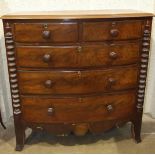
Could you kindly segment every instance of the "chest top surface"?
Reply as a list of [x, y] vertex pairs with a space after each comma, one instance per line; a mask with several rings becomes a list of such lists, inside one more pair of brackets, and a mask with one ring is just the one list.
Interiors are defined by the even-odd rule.
[[135, 10], [110, 10], [106, 9], [108, 10], [78, 10], [74, 11], [70, 10], [66, 11], [53, 11], [35, 12], [22, 12], [10, 13], [1, 17], [1, 19], [81, 19], [105, 18], [118, 18], [135, 17], [151, 17], [154, 15], [151, 13], [143, 12]]

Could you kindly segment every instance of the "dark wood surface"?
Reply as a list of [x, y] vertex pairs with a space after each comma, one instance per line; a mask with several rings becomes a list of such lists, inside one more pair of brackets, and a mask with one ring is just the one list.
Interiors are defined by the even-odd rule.
[[141, 34], [141, 27], [142, 21], [140, 20], [137, 21], [135, 20], [127, 21], [119, 21], [101, 22], [87, 22], [83, 23], [83, 40], [86, 41], [96, 41], [113, 40], [132, 39], [136, 39], [140, 38]]
[[133, 65], [135, 66], [123, 67], [114, 69], [100, 70], [96, 70], [74, 71], [42, 71], [23, 71], [19, 72], [18, 76], [19, 78], [19, 89], [21, 94], [49, 94], [53, 95], [62, 94], [81, 94], [98, 93], [112, 91], [122, 90], [134, 88], [137, 84], [138, 80], [138, 69], [137, 65]]
[[94, 44], [90, 45], [88, 44], [80, 46], [17, 46], [16, 50], [18, 66], [19, 67], [24, 68], [22, 67], [27, 67], [32, 69], [39, 68], [76, 68], [97, 67], [101, 67], [114, 66], [132, 64], [138, 62], [139, 58], [140, 50], [140, 46], [141, 42], [137, 41], [132, 41], [130, 42], [126, 41], [128, 42], [123, 42], [103, 43], [98, 45], [94, 43]]
[[31, 96], [33, 97], [25, 96], [21, 98], [22, 102], [23, 110], [23, 117], [25, 121], [39, 123], [61, 123], [66, 122], [71, 123], [75, 122], [80, 123], [84, 121], [85, 122], [90, 122], [101, 121], [118, 119], [120, 120], [124, 118], [124, 117], [128, 117], [131, 118], [133, 113], [135, 110], [135, 102], [136, 96], [135, 91], [128, 91], [130, 92], [117, 93], [102, 95], [82, 97], [62, 98], [39, 97]]
[[28, 23], [24, 24], [20, 23], [15, 24], [14, 29], [15, 27], [15, 41], [20, 42], [76, 42], [78, 39], [78, 27], [77, 23], [70, 23], [66, 22], [68, 23], [44, 23], [40, 24], [38, 23], [32, 24], [34, 23]]
[[[98, 15], [90, 16], [95, 18], [91, 20], [88, 16], [74, 16], [74, 19], [62, 20], [64, 16], [52, 18], [54, 16], [16, 16], [12, 15], [3, 17], [4, 28], [10, 83], [15, 123], [16, 141], [16, 150], [20, 150], [23, 148], [25, 139], [25, 128], [30, 127], [34, 130], [43, 130], [57, 134], [70, 133], [72, 132], [79, 136], [84, 135], [88, 132], [98, 133], [106, 131], [115, 126], [118, 126], [129, 121], [133, 123], [132, 130], [133, 136], [137, 143], [141, 141], [140, 135], [143, 105], [146, 81], [147, 73], [147, 66], [149, 53], [152, 19], [151, 14], [136, 14], [128, 13], [116, 18], [109, 14], [100, 19]], [[20, 18], [36, 18], [32, 19], [16, 20]]]

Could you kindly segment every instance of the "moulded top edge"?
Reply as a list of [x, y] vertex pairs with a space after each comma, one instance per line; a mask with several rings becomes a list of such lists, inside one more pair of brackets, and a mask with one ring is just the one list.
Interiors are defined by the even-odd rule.
[[137, 17], [151, 17], [155, 16], [151, 13], [138, 11], [136, 10], [77, 10], [75, 11], [69, 10], [65, 11], [52, 11], [34, 12], [24, 12], [10, 13], [2, 16], [1, 19], [79, 19], [102, 18], [120, 18]]

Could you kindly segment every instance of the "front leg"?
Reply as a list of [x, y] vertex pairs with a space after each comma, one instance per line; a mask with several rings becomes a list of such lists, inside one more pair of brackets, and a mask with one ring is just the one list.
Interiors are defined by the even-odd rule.
[[15, 126], [16, 141], [16, 146], [15, 150], [18, 151], [22, 151], [23, 148], [25, 143], [25, 129], [23, 124], [21, 120], [21, 117], [19, 116], [14, 116]]
[[138, 124], [140, 123], [132, 122], [131, 127], [131, 132], [132, 136], [135, 140], [136, 143], [140, 143], [141, 141], [141, 125]]

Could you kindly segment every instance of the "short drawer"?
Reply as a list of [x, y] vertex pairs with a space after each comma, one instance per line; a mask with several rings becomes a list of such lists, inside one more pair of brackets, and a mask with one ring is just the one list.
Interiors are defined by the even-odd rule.
[[138, 69], [137, 64], [133, 66], [123, 67], [119, 67], [114, 69], [100, 70], [94, 70], [72, 71], [21, 71], [18, 73], [20, 93], [25, 94], [54, 94], [52, 95], [59, 94], [86, 94], [91, 93], [106, 92], [110, 91], [127, 89], [134, 88], [137, 84]]
[[137, 63], [139, 60], [140, 47], [141, 43], [139, 42], [125, 42], [123, 43], [117, 43], [97, 45], [93, 45], [71, 46], [43, 46], [39, 47], [35, 46], [20, 46], [16, 48], [16, 53], [18, 64], [19, 67], [23, 67], [42, 68], [77, 68], [96, 67], [111, 66]]
[[75, 22], [71, 23], [17, 23], [14, 25], [15, 37], [15, 41], [18, 42], [27, 42], [33, 43], [38, 42], [52, 42], [56, 43], [63, 42], [65, 43], [70, 42], [74, 42], [78, 41], [78, 27], [77, 23], [73, 23]]
[[96, 41], [113, 40], [119, 40], [132, 39], [136, 39], [141, 37], [142, 33], [142, 21], [140, 20], [129, 20], [127, 21], [114, 21], [96, 22], [87, 22], [83, 23], [83, 34], [82, 36], [84, 41]]
[[73, 122], [71, 123], [80, 122], [90, 122], [97, 121], [110, 120], [114, 120], [123, 118], [127, 117], [131, 118], [133, 114], [135, 109], [136, 93], [134, 92], [126, 92], [124, 93], [112, 94], [96, 96], [86, 97], [76, 98], [78, 97], [72, 98], [73, 97], [67, 98], [68, 97], [62, 98], [53, 98], [33, 96], [29, 97], [30, 96], [24, 96], [21, 98], [23, 119], [26, 120], [24, 121], [39, 123], [48, 123], [69, 122]]

